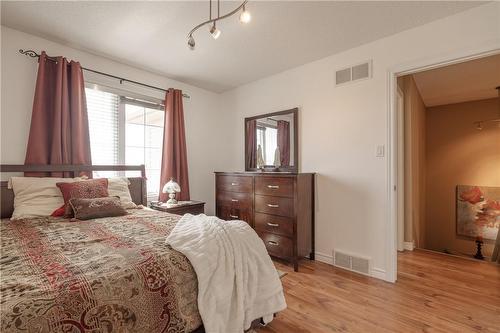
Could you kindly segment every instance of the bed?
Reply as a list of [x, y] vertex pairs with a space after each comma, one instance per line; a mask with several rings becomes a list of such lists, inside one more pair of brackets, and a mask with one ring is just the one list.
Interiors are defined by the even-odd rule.
[[[165, 239], [181, 217], [147, 209], [136, 209], [128, 216], [95, 219], [76, 223], [64, 219], [48, 217], [13, 221], [8, 220], [13, 208], [13, 196], [6, 183], [1, 182], [1, 252], [0, 266], [2, 277], [0, 305], [2, 312], [0, 332], [194, 332], [203, 331], [202, 323], [197, 306], [197, 278], [192, 266], [185, 256], [165, 244]], [[126, 171], [134, 170], [141, 172], [141, 177], [129, 177], [131, 197], [136, 204], [146, 204], [144, 166], [25, 166], [1, 165], [1, 172], [69, 172], [76, 175], [83, 171], [101, 170]]]

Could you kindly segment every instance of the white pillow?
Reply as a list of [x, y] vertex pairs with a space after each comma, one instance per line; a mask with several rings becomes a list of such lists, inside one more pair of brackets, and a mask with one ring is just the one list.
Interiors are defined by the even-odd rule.
[[109, 196], [118, 196], [122, 205], [125, 209], [130, 209], [137, 208], [137, 206], [132, 200], [129, 188], [130, 181], [125, 177], [116, 177], [112, 178], [108, 178], [108, 192]]
[[53, 212], [64, 204], [62, 193], [56, 185], [59, 182], [73, 182], [85, 179], [80, 177], [74, 178], [31, 177], [11, 177], [9, 181], [9, 187], [13, 188], [14, 196], [14, 211], [11, 218], [13, 220], [25, 218], [50, 216]]

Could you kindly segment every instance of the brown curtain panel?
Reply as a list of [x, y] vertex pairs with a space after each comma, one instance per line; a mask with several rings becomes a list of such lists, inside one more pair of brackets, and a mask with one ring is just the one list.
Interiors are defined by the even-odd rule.
[[280, 158], [281, 166], [285, 166], [285, 167], [290, 165], [290, 124], [288, 121], [280, 120], [277, 123], [277, 144], [280, 150]]
[[165, 110], [164, 125], [163, 146], [160, 185], [160, 189], [159, 200], [164, 202], [168, 200], [168, 194], [162, 192], [163, 187], [171, 178], [180, 185], [181, 192], [176, 195], [176, 200], [190, 200], [188, 173], [187, 152], [185, 134], [183, 104], [182, 90], [168, 89], [165, 100]]
[[[91, 164], [91, 156], [89, 132], [84, 82], [82, 68], [78, 62], [70, 61], [63, 57], [49, 58], [43, 51], [39, 58], [39, 64], [33, 106], [31, 124], [25, 160], [25, 164], [40, 164], [44, 165], [59, 164]], [[54, 177], [72, 177], [72, 173], [50, 173]], [[35, 176], [40, 174], [30, 173], [26, 176]]]
[[246, 147], [246, 151], [247, 153], [246, 158], [246, 162], [247, 168], [256, 168], [257, 152], [257, 145], [256, 134], [257, 124], [256, 120], [250, 120], [246, 122], [246, 140], [247, 138]]

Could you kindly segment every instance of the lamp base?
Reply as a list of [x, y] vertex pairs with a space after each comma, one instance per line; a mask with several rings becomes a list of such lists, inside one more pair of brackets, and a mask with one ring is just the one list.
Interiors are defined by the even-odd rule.
[[169, 200], [165, 203], [168, 205], [175, 205], [179, 202], [175, 199], [175, 193], [169, 193]]
[[484, 260], [484, 256], [482, 254], [482, 247], [483, 241], [480, 240], [476, 240], [477, 250], [476, 254], [473, 257], [480, 260]]
[[179, 202], [175, 199], [170, 199], [165, 203], [168, 205], [175, 205]]

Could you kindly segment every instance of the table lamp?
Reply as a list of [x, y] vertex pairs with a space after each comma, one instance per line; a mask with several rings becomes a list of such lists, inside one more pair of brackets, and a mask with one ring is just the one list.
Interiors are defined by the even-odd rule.
[[169, 200], [165, 203], [168, 205], [173, 205], [177, 204], [177, 200], [175, 198], [177, 192], [181, 192], [181, 189], [178, 183], [177, 183], [171, 178], [164, 186], [162, 192], [165, 193], [169, 193]]

